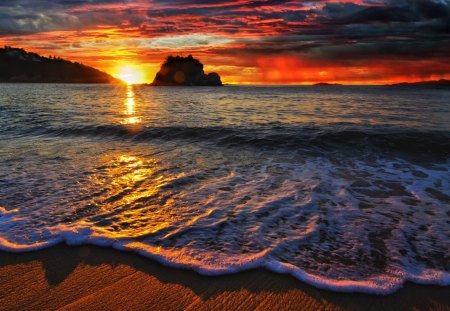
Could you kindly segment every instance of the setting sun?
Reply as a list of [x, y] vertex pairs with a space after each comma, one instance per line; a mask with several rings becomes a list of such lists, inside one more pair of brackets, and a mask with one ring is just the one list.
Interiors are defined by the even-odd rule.
[[137, 66], [131, 65], [125, 65], [121, 67], [120, 67], [115, 75], [118, 78], [124, 81], [128, 84], [134, 84], [145, 83], [145, 74]]

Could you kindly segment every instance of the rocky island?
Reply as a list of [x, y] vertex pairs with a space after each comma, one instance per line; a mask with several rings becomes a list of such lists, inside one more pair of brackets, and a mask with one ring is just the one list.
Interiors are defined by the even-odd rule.
[[344, 84], [334, 83], [321, 82], [313, 84], [313, 86], [341, 86]]
[[153, 86], [222, 86], [221, 77], [216, 73], [205, 74], [202, 63], [190, 55], [186, 57], [178, 56], [169, 56], [162, 65], [151, 84]]
[[55, 57], [44, 57], [35, 53], [27, 52], [22, 49], [6, 46], [0, 49], [0, 82], [46, 83], [121, 83], [123, 82], [106, 73], [85, 65]]

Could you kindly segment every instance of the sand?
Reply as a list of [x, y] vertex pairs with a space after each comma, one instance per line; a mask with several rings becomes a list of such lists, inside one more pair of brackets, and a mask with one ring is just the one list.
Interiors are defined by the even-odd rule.
[[260, 269], [219, 277], [206, 277], [190, 271], [168, 268], [148, 259], [135, 254], [116, 251], [112, 249], [88, 246], [76, 247], [60, 245], [45, 250], [27, 253], [0, 253], [0, 310], [140, 310], [266, 310], [450, 310], [450, 287], [424, 286], [409, 283], [393, 295], [383, 296], [338, 293], [322, 290], [306, 285], [287, 275], [281, 275]]

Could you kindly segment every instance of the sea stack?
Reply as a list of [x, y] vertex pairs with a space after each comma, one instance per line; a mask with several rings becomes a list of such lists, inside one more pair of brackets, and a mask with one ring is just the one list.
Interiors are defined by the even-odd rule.
[[156, 86], [222, 86], [221, 77], [216, 73], [205, 74], [202, 63], [190, 55], [186, 57], [178, 56], [168, 56], [167, 58], [156, 75], [151, 85]]

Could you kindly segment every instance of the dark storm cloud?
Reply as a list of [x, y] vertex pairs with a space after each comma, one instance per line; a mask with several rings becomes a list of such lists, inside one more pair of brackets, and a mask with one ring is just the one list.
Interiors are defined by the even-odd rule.
[[449, 19], [449, 5], [442, 2], [436, 2], [428, 0], [407, 1], [409, 2], [398, 1], [395, 5], [377, 6], [367, 7], [363, 5], [358, 5], [350, 3], [343, 4], [335, 3], [330, 3], [325, 6], [323, 10], [326, 19], [331, 22], [345, 24], [362, 23], [360, 24], [377, 23], [408, 22], [416, 22], [437, 19]]
[[95, 1], [57, 0], [56, 1], [38, 0], [2, 0], [0, 3], [0, 35], [36, 33], [55, 30], [79, 28], [81, 26], [76, 16], [66, 12], [67, 9], [87, 3], [111, 3], [115, 2], [111, 0]]
[[63, 8], [75, 7], [86, 4], [101, 4], [122, 3], [126, 3], [131, 1], [125, 1], [103, 0], [2, 0], [0, 3], [0, 7], [7, 7], [11, 8], [16, 7], [26, 7], [32, 9], [43, 8], [51, 10], [51, 9], [64, 7]]

